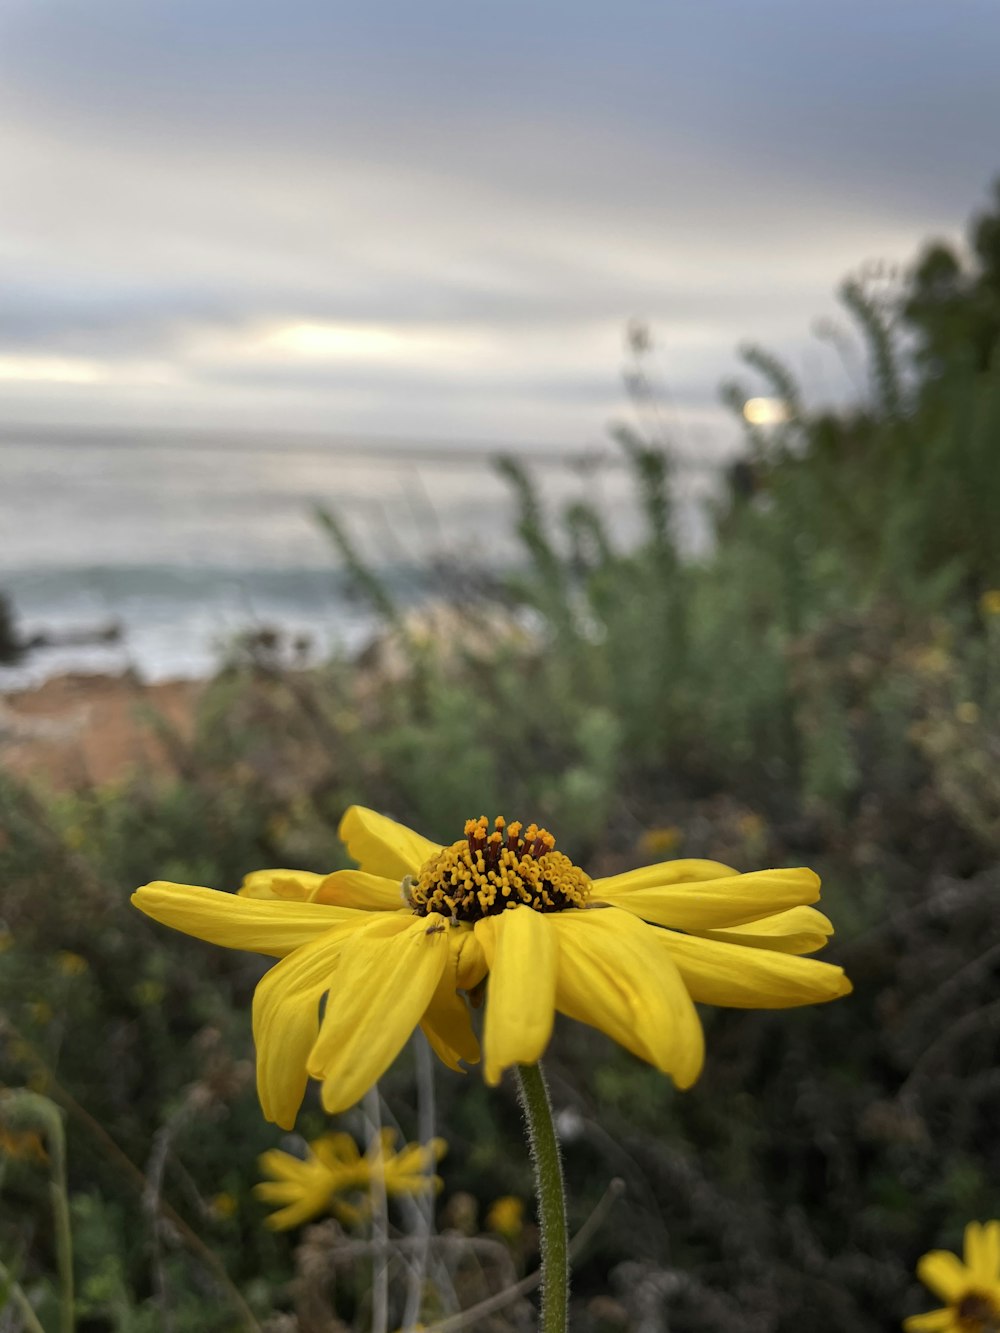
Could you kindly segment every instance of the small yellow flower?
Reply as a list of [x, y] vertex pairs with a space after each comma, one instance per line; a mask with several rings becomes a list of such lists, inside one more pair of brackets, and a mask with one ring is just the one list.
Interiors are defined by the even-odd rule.
[[980, 714], [980, 710], [977, 704], [972, 701], [963, 701], [955, 706], [955, 715], [957, 720], [961, 723], [967, 725], [974, 725], [979, 722]]
[[980, 610], [984, 616], [991, 617], [1000, 615], [1000, 589], [990, 589], [983, 593], [980, 599]]
[[88, 962], [80, 955], [72, 951], [64, 950], [56, 954], [56, 964], [60, 972], [69, 977], [80, 976], [88, 971]]
[[486, 1219], [487, 1228], [511, 1240], [516, 1239], [521, 1233], [523, 1229], [524, 1202], [515, 1196], [506, 1195], [499, 1198], [493, 1202], [488, 1211]]
[[19, 1160], [35, 1162], [42, 1165], [47, 1164], [48, 1158], [41, 1135], [36, 1130], [20, 1130], [0, 1124], [0, 1155]]
[[[387, 1196], [413, 1195], [441, 1188], [441, 1179], [430, 1172], [446, 1151], [445, 1140], [437, 1138], [427, 1144], [407, 1143], [399, 1153], [394, 1152], [395, 1131], [385, 1129], [362, 1156], [352, 1136], [340, 1133], [326, 1135], [309, 1143], [305, 1160], [277, 1149], [266, 1151], [258, 1160], [262, 1172], [272, 1178], [257, 1185], [254, 1192], [263, 1202], [283, 1205], [266, 1219], [267, 1225], [277, 1231], [291, 1228], [327, 1211], [346, 1224], [355, 1224], [365, 1216], [369, 1205], [368, 1193], [373, 1182], [382, 1178]], [[352, 1196], [350, 1203], [344, 1196]]]
[[493, 1086], [511, 1065], [536, 1063], [548, 1045], [556, 1011], [597, 1028], [687, 1089], [698, 1077], [704, 1060], [703, 1035], [694, 1002], [745, 1008], [782, 1008], [830, 1001], [852, 990], [841, 968], [801, 957], [824, 946], [833, 926], [811, 906], [819, 898], [819, 878], [808, 868], [739, 872], [714, 860], [676, 860], [593, 881], [554, 846], [552, 835], [534, 825], [470, 819], [463, 838], [445, 847], [364, 807], [351, 807], [340, 825], [340, 836], [361, 867], [322, 876], [282, 870], [252, 874], [239, 895], [156, 881], [136, 891], [132, 903], [156, 920], [212, 943], [254, 951], [280, 959], [257, 986], [253, 1007], [259, 1093], [265, 1116], [286, 1128], [292, 1127], [310, 1076], [321, 1081], [324, 1109], [333, 1114], [353, 1106], [390, 1066], [418, 1024], [442, 1061], [455, 1070], [481, 1056], [466, 998], [489, 982], [484, 1021], [485, 1079]]
[[275, 841], [279, 841], [285, 837], [290, 827], [290, 821], [287, 815], [283, 814], [274, 815], [268, 822], [267, 831], [269, 837]]
[[160, 981], [155, 979], [146, 979], [135, 984], [132, 989], [132, 995], [136, 1004], [143, 1008], [152, 1008], [158, 1006], [164, 998], [166, 991], [164, 984]]
[[664, 856], [668, 855], [677, 849], [683, 840], [683, 832], [675, 826], [667, 826], [648, 829], [641, 836], [638, 843], [638, 852], [644, 856]]
[[766, 824], [761, 816], [751, 811], [746, 811], [738, 817], [737, 824], [740, 832], [744, 838], [750, 841], [759, 840], [766, 829]]
[[905, 1333], [995, 1333], [1000, 1327], [1000, 1221], [993, 1220], [984, 1224], [972, 1222], [966, 1226], [964, 1236], [964, 1264], [955, 1254], [941, 1250], [929, 1252], [922, 1257], [917, 1266], [917, 1275], [924, 1284], [947, 1303], [944, 1307], [903, 1320]]
[[951, 657], [943, 646], [937, 644], [922, 648], [914, 655], [914, 664], [921, 673], [928, 676], [941, 676], [947, 673], [951, 664]]
[[230, 1192], [220, 1192], [213, 1196], [209, 1201], [212, 1212], [220, 1219], [229, 1219], [235, 1216], [238, 1210], [238, 1204], [236, 1199]]

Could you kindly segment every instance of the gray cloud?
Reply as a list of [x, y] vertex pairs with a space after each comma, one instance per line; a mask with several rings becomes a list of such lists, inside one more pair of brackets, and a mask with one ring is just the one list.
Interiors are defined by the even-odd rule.
[[126, 0], [35, 0], [8, 8], [3, 42], [4, 100], [44, 123], [99, 129], [119, 141], [198, 144], [248, 153], [269, 148], [335, 161], [360, 155], [400, 167], [417, 160], [501, 182], [591, 192], [596, 179], [631, 179], [634, 194], [662, 196], [654, 180], [631, 177], [639, 163], [703, 166], [701, 185], [712, 196], [732, 174], [738, 179], [789, 165], [818, 187], [846, 181], [880, 183], [883, 198], [911, 182], [965, 184], [964, 171], [995, 151], [996, 84], [994, 71], [1000, 16], [992, 0], [960, 0], [946, 7], [934, 0], [845, 0], [837, 6], [804, 6], [792, 0], [720, 0], [707, 4], [594, 3], [410, 4], [405, 0], [349, 8], [302, 0], [280, 8], [257, 0], [149, 0], [141, 6]]
[[[709, 403], [741, 337], [764, 338], [786, 353], [820, 390], [837, 386], [835, 362], [807, 349], [810, 320], [831, 310], [830, 290], [845, 270], [874, 255], [905, 260], [928, 229], [956, 229], [995, 169], [1000, 96], [993, 69], [1000, 19], [994, 0], [885, 0], [810, 7], [784, 0], [660, 3], [376, 3], [362, 7], [207, 0], [12, 0], [0, 16], [0, 146], [8, 187], [0, 219], [0, 355], [75, 356], [115, 365], [163, 361], [177, 373], [173, 389], [142, 380], [44, 388], [0, 379], [0, 416], [63, 414], [237, 419], [242, 412], [401, 430], [407, 414], [390, 399], [408, 395], [418, 420], [503, 434], [538, 416], [545, 432], [568, 439], [613, 406], [622, 323], [636, 313], [656, 322], [675, 399], [693, 413]], [[241, 361], [237, 345], [265, 326], [306, 321], [493, 340], [496, 364]]]

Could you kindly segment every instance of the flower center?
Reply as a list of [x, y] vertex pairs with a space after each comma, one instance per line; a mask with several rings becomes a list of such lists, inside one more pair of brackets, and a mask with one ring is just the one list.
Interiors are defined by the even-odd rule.
[[987, 1294], [976, 1292], [969, 1292], [960, 1300], [955, 1309], [959, 1327], [972, 1333], [988, 1333], [1000, 1327], [1000, 1309]]
[[474, 921], [523, 904], [542, 913], [584, 906], [592, 889], [589, 878], [562, 853], [556, 851], [553, 835], [533, 823], [524, 829], [521, 823], [497, 817], [491, 833], [486, 816], [465, 823], [465, 839], [451, 844], [425, 862], [415, 879], [404, 880], [404, 894], [418, 916], [434, 912], [452, 916], [453, 921]]

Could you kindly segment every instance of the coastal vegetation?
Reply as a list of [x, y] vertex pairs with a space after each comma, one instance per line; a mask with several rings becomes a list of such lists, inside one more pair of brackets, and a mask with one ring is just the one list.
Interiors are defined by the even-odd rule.
[[[866, 372], [853, 402], [812, 408], [785, 367], [761, 347], [744, 349], [748, 382], [723, 389], [742, 422], [747, 399], [764, 394], [781, 406], [769, 427], [744, 422], [744, 447], [712, 505], [713, 544], [699, 557], [683, 553], [677, 535], [674, 452], [648, 412], [616, 436], [644, 519], [640, 537], [625, 547], [609, 533], [598, 497], [566, 508], [534, 487], [529, 460], [497, 461], [518, 502], [521, 560], [506, 576], [447, 570], [440, 603], [411, 611], [357, 554], [348, 528], [331, 512], [317, 518], [384, 628], [370, 653], [305, 672], [278, 665], [267, 644], [247, 642], [200, 692], [191, 733], [146, 709], [161, 761], [110, 783], [54, 790], [0, 773], [0, 1260], [0, 1326], [18, 1327], [17, 1286], [46, 1330], [65, 1327], [65, 1235], [51, 1222], [53, 1193], [67, 1202], [79, 1330], [316, 1333], [372, 1325], [370, 1243], [333, 1216], [315, 1230], [274, 1231], [255, 1191], [258, 1155], [298, 1146], [260, 1116], [247, 1011], [264, 963], [163, 932], [127, 905], [132, 888], [152, 878], [231, 889], [264, 865], [324, 873], [350, 864], [336, 831], [346, 808], [362, 803], [448, 844], [470, 816], [501, 812], [546, 824], [573, 860], [604, 876], [671, 856], [714, 858], [740, 869], [813, 865], [838, 934], [824, 957], [847, 968], [856, 992], [835, 1005], [780, 1014], [706, 1009], [709, 1058], [699, 1082], [684, 1094], [610, 1041], [572, 1023], [559, 1024], [546, 1061], [570, 1186], [570, 1231], [586, 1231], [575, 1255], [573, 1329], [882, 1333], [924, 1306], [913, 1266], [927, 1249], [958, 1248], [965, 1222], [997, 1215], [1000, 1022], [1000, 465], [1000, 197], [972, 226], [967, 251], [934, 242], [901, 280], [850, 279], [840, 293]], [[416, 1051], [389, 1070], [380, 1087], [404, 1143], [427, 1141], [428, 1096], [446, 1144], [421, 1319], [429, 1327], [533, 1272], [537, 1253], [515, 1091], [438, 1069], [431, 1095]], [[496, 1330], [532, 1327], [526, 1294], [471, 1326]], [[304, 1148], [332, 1130], [312, 1095], [295, 1123]], [[335, 1118], [363, 1147], [375, 1135], [372, 1107]], [[407, 1265], [398, 1258], [387, 1299], [398, 1327], [407, 1303]], [[636, 331], [633, 390], [644, 404], [646, 340]], [[390, 1217], [406, 1236], [416, 1207]]]

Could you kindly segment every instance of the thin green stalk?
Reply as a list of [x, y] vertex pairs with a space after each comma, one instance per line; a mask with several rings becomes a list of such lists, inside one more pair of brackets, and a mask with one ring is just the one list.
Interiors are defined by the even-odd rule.
[[[425, 1174], [428, 1179], [428, 1188], [414, 1201], [418, 1224], [416, 1230], [417, 1248], [410, 1273], [402, 1323], [402, 1333], [410, 1333], [417, 1326], [424, 1295], [424, 1288], [430, 1255], [431, 1237], [434, 1213], [433, 1192], [429, 1187], [434, 1171], [433, 1159], [428, 1158]], [[414, 1033], [413, 1044], [415, 1058], [419, 1141], [423, 1144], [429, 1144], [435, 1135], [435, 1100], [433, 1055], [425, 1034], [419, 1030]]]
[[65, 1134], [61, 1118], [54, 1105], [48, 1136], [51, 1176], [50, 1191], [54, 1218], [57, 1259], [60, 1288], [60, 1333], [73, 1333], [75, 1326], [75, 1308], [73, 1270], [73, 1250], [67, 1187]]
[[[119, 1176], [145, 1197], [150, 1185], [145, 1176], [101, 1125], [60, 1085], [53, 1072], [26, 1038], [4, 1017], [0, 1015], [0, 1036], [16, 1036], [25, 1061], [33, 1071], [44, 1074], [53, 1098], [82, 1124], [116, 1166]], [[158, 1214], [212, 1273], [241, 1315], [245, 1328], [251, 1333], [262, 1333], [261, 1326], [217, 1255], [197, 1234], [166, 1200], [159, 1199], [157, 1205]], [[6, 1094], [11, 1097], [36, 1096], [19, 1091], [15, 1094]]]
[[[372, 1333], [388, 1333], [389, 1277], [387, 1197], [384, 1171], [380, 1169], [371, 1173], [369, 1183], [373, 1253]], [[382, 1115], [379, 1090], [377, 1084], [364, 1096], [363, 1109], [369, 1124], [371, 1148], [377, 1150], [380, 1167], [385, 1164], [381, 1148]]]
[[19, 1312], [28, 1333], [46, 1333], [24, 1291], [4, 1264], [0, 1261], [0, 1285], [5, 1287], [12, 1302]]
[[24, 1088], [5, 1091], [0, 1098], [0, 1109], [3, 1121], [17, 1129], [40, 1130], [44, 1133], [49, 1163], [49, 1193], [52, 1206], [59, 1282], [59, 1333], [73, 1333], [75, 1322], [73, 1270], [73, 1252], [67, 1186], [66, 1157], [66, 1141], [62, 1115], [57, 1105], [47, 1097]]
[[546, 1082], [540, 1064], [517, 1066], [519, 1098], [527, 1125], [530, 1151], [535, 1174], [541, 1237], [541, 1308], [540, 1333], [565, 1333], [568, 1327], [569, 1257], [564, 1185], [559, 1149]]

